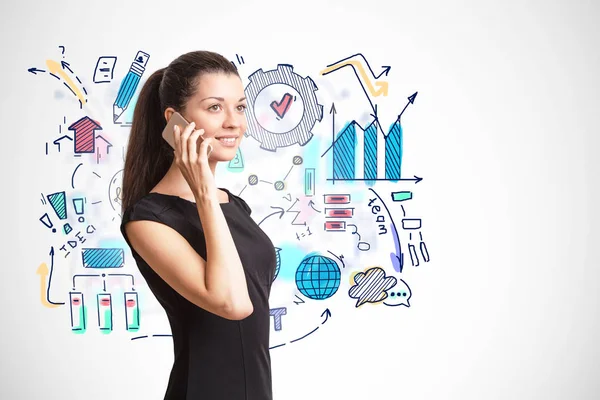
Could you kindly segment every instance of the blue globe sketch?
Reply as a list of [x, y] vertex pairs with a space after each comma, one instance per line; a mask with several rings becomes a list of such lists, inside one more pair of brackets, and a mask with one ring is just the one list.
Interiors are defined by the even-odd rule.
[[326, 299], [335, 294], [340, 285], [341, 275], [340, 270], [336, 262], [329, 258], [318, 255], [310, 256], [302, 260], [297, 269], [295, 279], [297, 287], [302, 294], [311, 299], [318, 300]]

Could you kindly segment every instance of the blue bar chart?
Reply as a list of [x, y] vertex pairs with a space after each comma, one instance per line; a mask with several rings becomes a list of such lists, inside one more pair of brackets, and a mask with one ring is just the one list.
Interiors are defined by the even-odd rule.
[[[383, 181], [394, 181], [401, 180], [402, 155], [403, 151], [401, 122], [397, 120], [389, 126], [388, 133], [383, 136], [374, 120], [364, 128], [354, 120], [347, 124], [338, 132], [332, 145], [333, 161], [333, 175], [330, 181], [364, 181], [368, 182]], [[362, 152], [363, 158], [363, 176], [357, 176], [356, 170], [357, 156], [358, 152]], [[384, 168], [378, 167], [378, 146], [384, 145]], [[363, 135], [362, 148], [358, 146], [358, 135]]]

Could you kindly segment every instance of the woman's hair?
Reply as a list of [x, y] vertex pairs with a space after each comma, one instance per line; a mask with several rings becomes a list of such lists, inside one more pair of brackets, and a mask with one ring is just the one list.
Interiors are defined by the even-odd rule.
[[130, 132], [125, 159], [121, 190], [122, 196], [121, 212], [123, 212], [152, 189], [166, 173], [173, 162], [174, 156], [173, 148], [162, 138], [162, 132], [167, 123], [164, 116], [166, 108], [171, 107], [180, 112], [184, 111], [187, 101], [195, 94], [199, 80], [203, 74], [219, 72], [240, 76], [234, 64], [221, 55], [210, 51], [193, 51], [180, 56], [167, 66], [156, 71], [149, 77], [142, 87], [134, 110], [132, 126]]

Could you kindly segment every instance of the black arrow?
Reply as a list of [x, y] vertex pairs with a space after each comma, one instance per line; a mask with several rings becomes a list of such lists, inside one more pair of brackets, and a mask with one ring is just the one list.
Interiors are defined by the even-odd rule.
[[321, 315], [322, 318], [324, 314], [326, 315], [325, 320], [321, 323], [323, 324], [329, 319], [327, 318], [331, 316], [331, 313], [329, 309], [327, 308]]
[[309, 202], [309, 206], [314, 210], [320, 213], [322, 212], [318, 210], [317, 210], [313, 207], [315, 203], [311, 200]]
[[414, 104], [414, 101], [418, 93], [419, 92], [415, 92], [415, 93], [408, 97], [408, 102], [398, 116], [396, 122], [399, 122], [404, 111], [405, 111], [409, 104]]
[[54, 260], [54, 249], [52, 245], [51, 248], [49, 255], [51, 256], [51, 264], [50, 268], [48, 285], [47, 290], [47, 300], [50, 304], [57, 305], [63, 305], [66, 303], [62, 302], [54, 302], [50, 300], [50, 290], [52, 277]]
[[285, 211], [283, 208], [279, 207], [275, 207], [271, 206], [271, 208], [278, 209], [280, 210], [275, 212], [274, 212], [268, 215], [259, 222], [258, 225], [259, 226], [267, 219], [270, 217], [279, 213], [280, 214], [279, 218], [280, 220], [283, 216], [285, 212]]
[[73, 73], [73, 72], [70, 68], [70, 64], [64, 61], [61, 61], [61, 65], [63, 69], [65, 69], [69, 70], [69, 72]]
[[47, 72], [44, 70], [33, 67], [28, 69], [28, 72], [35, 74], [37, 74], [37, 72]]
[[349, 178], [328, 178], [325, 180], [332, 181], [415, 181], [415, 184], [424, 179], [415, 175], [414, 174], [414, 178], [408, 178], [388, 179], [384, 178], [374, 179]]

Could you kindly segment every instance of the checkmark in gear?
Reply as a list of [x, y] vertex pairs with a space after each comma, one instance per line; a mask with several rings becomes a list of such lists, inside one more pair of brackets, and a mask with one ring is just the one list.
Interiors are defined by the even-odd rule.
[[292, 104], [293, 96], [289, 93], [285, 93], [283, 97], [279, 103], [275, 100], [270, 104], [271, 108], [275, 111], [279, 118], [283, 118], [289, 109]]
[[[318, 89], [311, 77], [303, 77], [293, 72], [293, 66], [288, 64], [278, 64], [277, 69], [265, 71], [258, 69], [249, 76], [249, 83], [245, 89], [248, 106], [246, 113], [248, 124], [245, 136], [251, 136], [258, 141], [263, 149], [274, 152], [280, 147], [285, 147], [297, 144], [303, 146], [308, 143], [313, 136], [311, 131], [317, 121], [321, 121], [323, 116], [323, 105], [319, 104], [315, 93]], [[276, 96], [283, 94], [280, 101], [271, 97], [264, 107], [257, 105], [257, 98], [262, 93], [268, 93], [270, 89], [278, 87], [272, 85], [289, 86], [288, 90], [273, 90], [279, 92]], [[259, 121], [259, 117], [266, 111], [273, 112], [281, 121], [277, 122], [272, 114], [273, 118], [272, 125], [267, 127]], [[298, 116], [299, 121], [290, 123], [289, 119], [292, 113]], [[298, 95], [291, 95], [295, 90]], [[296, 101], [295, 96], [300, 96]], [[303, 110], [299, 108], [303, 104]]]

